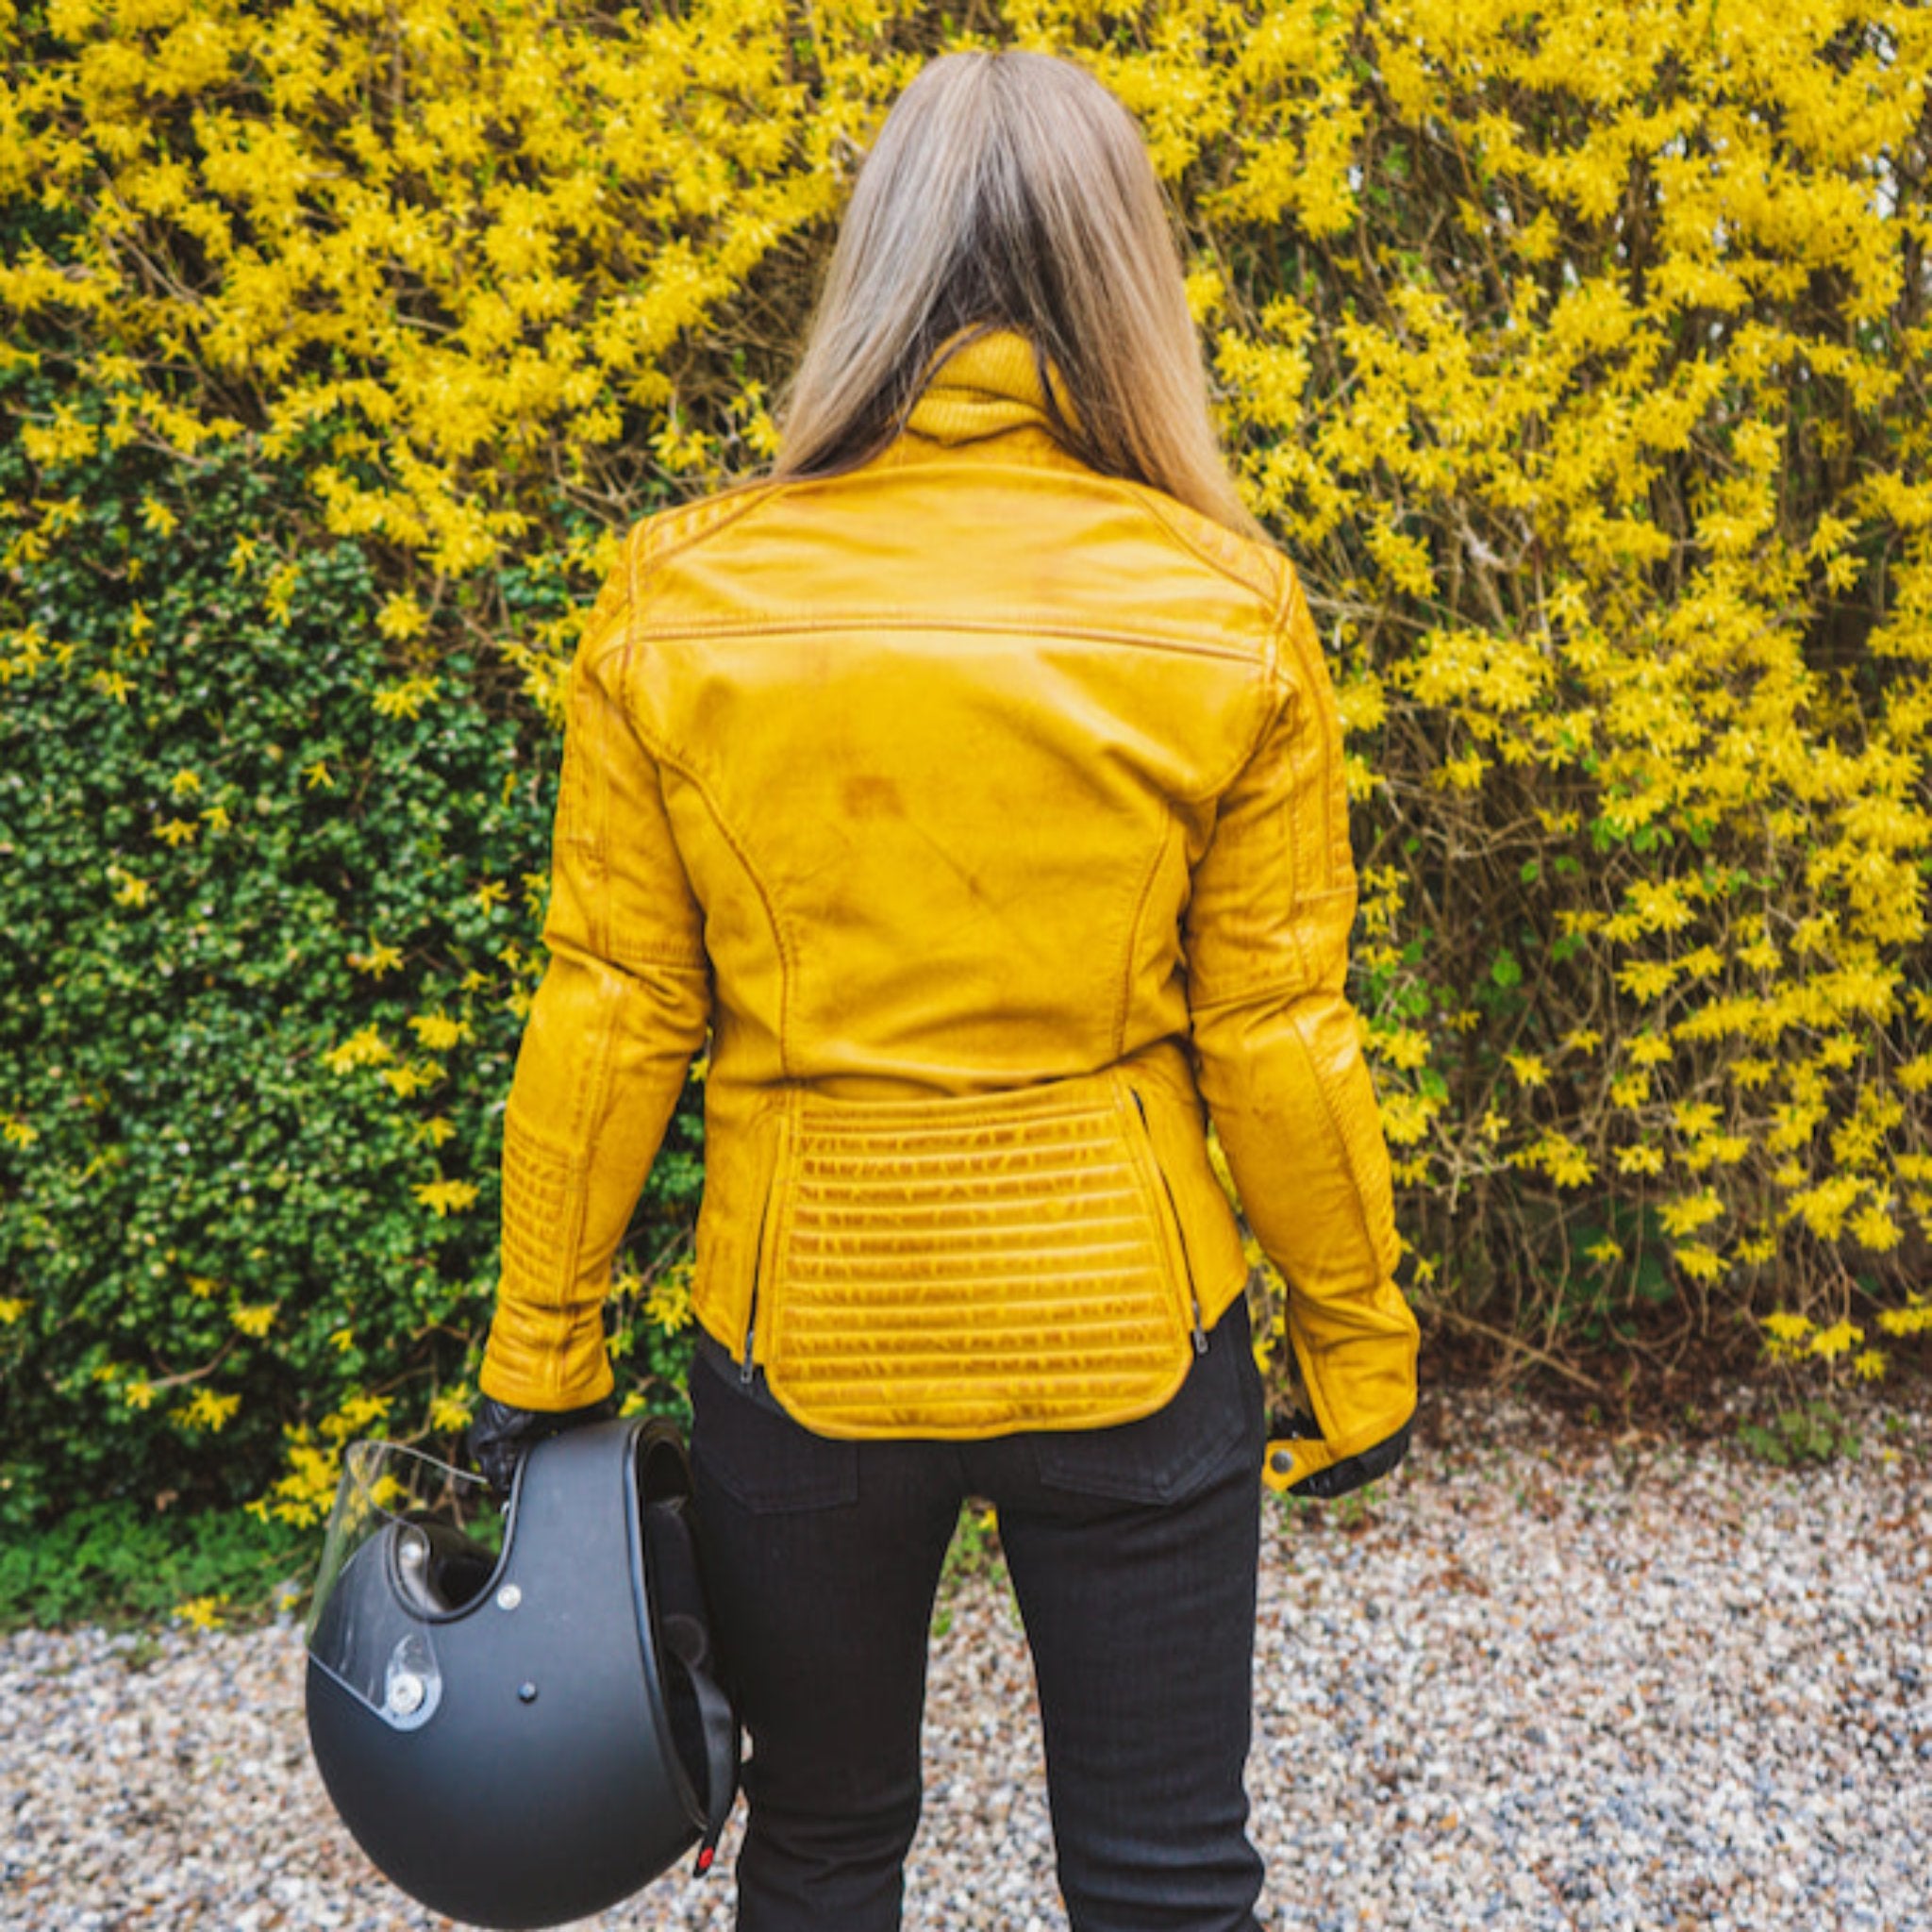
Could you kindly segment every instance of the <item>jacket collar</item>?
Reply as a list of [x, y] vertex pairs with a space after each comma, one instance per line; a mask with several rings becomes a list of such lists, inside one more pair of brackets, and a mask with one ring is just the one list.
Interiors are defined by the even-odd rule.
[[[934, 356], [933, 374], [906, 422], [911, 434], [948, 445], [971, 442], [1018, 428], [1036, 428], [1059, 438], [1028, 336], [1010, 328], [1000, 328], [968, 341], [964, 330], [948, 339]], [[1048, 368], [1061, 420], [1077, 427], [1077, 418], [1058, 370]]]

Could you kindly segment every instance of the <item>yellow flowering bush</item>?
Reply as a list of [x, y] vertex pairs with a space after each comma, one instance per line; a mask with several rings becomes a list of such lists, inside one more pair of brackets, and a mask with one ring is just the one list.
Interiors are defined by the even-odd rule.
[[[1779, 1344], [1855, 1361], [1923, 1267], [1932, 1225], [1932, 988], [1925, 972], [1932, 580], [1926, 165], [1932, 17], [1903, 0], [1156, 0], [1128, 13], [1078, 0], [991, 0], [956, 16], [903, 0], [694, 0], [674, 10], [505, 0], [55, 0], [0, 4], [0, 676], [23, 733], [66, 732], [78, 760], [132, 760], [142, 802], [101, 810], [86, 863], [100, 933], [186, 933], [242, 915], [208, 884], [244, 848], [300, 886], [301, 1091], [348, 1152], [310, 1202], [341, 1255], [358, 1203], [374, 1202], [389, 1304], [337, 1291], [208, 1206], [163, 1208], [139, 1137], [108, 1132], [108, 1083], [53, 1083], [32, 1027], [0, 1034], [0, 1381], [45, 1391], [73, 1432], [104, 1407], [158, 1472], [382, 1394], [391, 1428], [444, 1434], [461, 1425], [487, 1299], [495, 1108], [535, 972], [558, 683], [581, 602], [638, 513], [756, 470], [846, 188], [888, 102], [931, 53], [1016, 43], [1085, 60], [1139, 116], [1171, 197], [1225, 438], [1248, 500], [1301, 566], [1333, 660], [1361, 846], [1357, 987], [1424, 1301], [1438, 1322], [1555, 1357], [1580, 1344], [1751, 1332], [1740, 1312], [1802, 1321]], [[614, 1348], [674, 1381], [690, 1318], [678, 1241], [698, 1176], [684, 1141], [614, 1299]], [[197, 665], [266, 681], [325, 651], [330, 594], [352, 650], [315, 729], [289, 721], [247, 753], [186, 724]], [[85, 1189], [136, 1192], [151, 1241], [62, 1273], [46, 1258]], [[8, 965], [8, 992], [70, 1024], [107, 939]], [[124, 1265], [172, 1301], [178, 1353], [105, 1332]], [[159, 582], [176, 556], [232, 586], [246, 618], [222, 637]], [[396, 746], [446, 774], [444, 823], [429, 824]], [[222, 1150], [258, 1178], [283, 1164], [258, 1141]]]
[[[1447, 1260], [1444, 1315], [1557, 1341], [1624, 1327], [1650, 1299], [1705, 1334], [1725, 1298], [1840, 1299], [1923, 1258], [1932, 1206], [1921, 1095], [1932, 1079], [1924, 981], [1926, 658], [1932, 657], [1923, 146], [1932, 24], [1909, 7], [1660, 5], [1619, 8], [1427, 5], [1286, 9], [1307, 25], [1275, 119], [1257, 111], [1231, 47], [1227, 118], [1190, 115], [1191, 139], [1224, 125], [1217, 186], [1200, 198], [1219, 282], [1208, 321], [1253, 501], [1305, 563], [1337, 655], [1355, 789], [1370, 825], [1368, 1001], [1411, 1234]], [[1260, 144], [1293, 115], [1304, 164], [1265, 175]], [[1251, 231], [1257, 214], [1290, 218], [1274, 246]]]

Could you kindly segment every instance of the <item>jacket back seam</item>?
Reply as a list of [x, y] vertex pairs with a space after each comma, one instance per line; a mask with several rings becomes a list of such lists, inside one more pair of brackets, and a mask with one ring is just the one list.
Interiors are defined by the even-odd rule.
[[745, 636], [781, 635], [839, 629], [896, 630], [917, 629], [997, 635], [1014, 634], [1075, 641], [1121, 643], [1263, 667], [1273, 658], [1272, 650], [1196, 642], [1149, 632], [1110, 626], [1070, 624], [1061, 619], [936, 617], [930, 612], [853, 610], [743, 620], [696, 620], [642, 626], [649, 638], [667, 642]]
[[635, 660], [631, 649], [641, 604], [640, 578], [645, 553], [656, 554], [647, 521], [640, 526], [632, 549], [629, 575], [630, 604], [622, 639], [625, 655], [620, 685], [624, 716], [657, 763], [675, 772], [691, 785], [707, 809], [723, 841], [740, 863], [768, 920], [781, 968], [776, 1036], [780, 1073], [786, 1078], [792, 1076], [789, 1052], [789, 1022], [795, 969], [794, 956], [774, 897], [753, 863], [747, 844], [732, 828], [711, 791], [694, 766], [640, 719], [630, 698], [628, 673]]
[[781, 1074], [788, 1079], [793, 1076], [789, 1052], [789, 1022], [795, 971], [794, 954], [774, 896], [754, 863], [747, 844], [732, 828], [712, 791], [694, 766], [652, 734], [638, 726], [640, 737], [658, 761], [685, 779], [700, 798], [722, 839], [746, 874], [768, 920], [780, 962], [781, 974], [776, 1034]]
[[1161, 829], [1151, 861], [1145, 868], [1127, 929], [1124, 958], [1118, 979], [1118, 991], [1112, 1031], [1112, 1059], [1117, 1062], [1124, 1056], [1126, 1024], [1131, 1006], [1136, 950], [1153, 887], [1175, 830], [1174, 815], [1171, 809], [1163, 815]]

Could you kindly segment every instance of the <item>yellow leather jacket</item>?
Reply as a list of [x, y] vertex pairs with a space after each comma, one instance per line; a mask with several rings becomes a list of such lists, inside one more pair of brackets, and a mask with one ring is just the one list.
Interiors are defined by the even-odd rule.
[[1323, 1441], [1297, 1444], [1297, 1476], [1386, 1441], [1412, 1413], [1417, 1325], [1397, 1287], [1388, 1154], [1342, 979], [1355, 900], [1336, 710], [1308, 609], [1289, 563], [1158, 491], [1094, 474], [1053, 439], [1027, 342], [1003, 331], [956, 348], [883, 455], [838, 477], [751, 484], [645, 520], [594, 608], [571, 671], [544, 976], [530, 1014], [506, 1117], [501, 1291], [480, 1380], [498, 1400], [551, 1411], [594, 1401], [613, 1385], [600, 1319], [613, 1258], [693, 1058], [710, 1039], [693, 1307], [702, 1324], [823, 1434], [983, 1436], [1023, 1427], [1098, 1425], [1150, 1412], [1177, 1388], [1203, 1333], [1244, 1289], [1243, 1246], [1205, 1147], [1204, 1098], [1253, 1230], [1290, 1285], [1289, 1327]]

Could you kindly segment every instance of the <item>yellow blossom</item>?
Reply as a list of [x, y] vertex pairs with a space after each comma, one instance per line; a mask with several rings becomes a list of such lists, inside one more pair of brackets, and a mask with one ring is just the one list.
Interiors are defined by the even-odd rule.
[[1886, 1252], [1897, 1247], [1903, 1238], [1902, 1231], [1884, 1202], [1874, 1202], [1863, 1208], [1851, 1221], [1851, 1232], [1863, 1247], [1875, 1252]]
[[467, 1022], [453, 1020], [440, 1010], [412, 1016], [408, 1023], [425, 1047], [433, 1051], [444, 1051], [467, 1037], [470, 1029]]
[[381, 1039], [377, 1026], [372, 1022], [324, 1056], [325, 1063], [333, 1074], [341, 1074], [358, 1067], [382, 1065], [394, 1058], [391, 1051]]
[[1724, 1203], [1714, 1191], [1707, 1190], [1698, 1194], [1677, 1197], [1660, 1204], [1658, 1210], [1659, 1222], [1666, 1232], [1674, 1236], [1690, 1233], [1722, 1217], [1725, 1210]]
[[390, 1086], [398, 1098], [408, 1099], [417, 1092], [436, 1084], [444, 1077], [445, 1070], [435, 1060], [423, 1060], [382, 1069], [378, 1076]]
[[1862, 1327], [1845, 1319], [1810, 1336], [1807, 1352], [1824, 1359], [1833, 1359], [1863, 1342], [1866, 1334]]
[[467, 1429], [474, 1417], [474, 1396], [467, 1384], [458, 1384], [438, 1393], [431, 1403], [428, 1423], [432, 1430], [444, 1434], [455, 1434]]
[[689, 1324], [692, 1317], [689, 1280], [686, 1273], [672, 1271], [655, 1282], [645, 1301], [644, 1312], [647, 1319], [665, 1333], [676, 1333]]
[[1639, 1000], [1647, 1001], [1655, 1000], [1670, 988], [1675, 980], [1678, 969], [1675, 963], [1668, 960], [1641, 960], [1630, 962], [1617, 970], [1615, 979], [1618, 987]]
[[439, 1219], [454, 1211], [462, 1211], [471, 1207], [478, 1196], [478, 1188], [474, 1184], [459, 1180], [440, 1179], [434, 1182], [416, 1184], [411, 1191], [419, 1202], [432, 1209]]
[[346, 957], [350, 966], [379, 980], [391, 972], [400, 969], [402, 962], [401, 955], [395, 948], [372, 938], [370, 947], [366, 952], [351, 953]]
[[191, 1430], [219, 1433], [241, 1407], [240, 1393], [217, 1391], [204, 1387], [196, 1390], [189, 1402], [170, 1412], [171, 1418]]
[[1419, 1069], [1428, 1062], [1431, 1049], [1427, 1036], [1415, 1028], [1398, 1026], [1372, 1029], [1368, 1042], [1370, 1049], [1391, 1065], [1408, 1071]]
[[1557, 1185], [1566, 1187], [1583, 1186], [1594, 1177], [1595, 1168], [1586, 1152], [1566, 1135], [1553, 1132], [1544, 1134], [1526, 1153], [1526, 1158], [1538, 1163]]
[[1717, 1252], [1703, 1242], [1679, 1243], [1672, 1249], [1673, 1257], [1681, 1271], [1690, 1278], [1705, 1281], [1714, 1281], [1722, 1276], [1724, 1270], [1723, 1260]]
[[402, 642], [423, 636], [427, 627], [427, 615], [414, 596], [408, 592], [398, 592], [386, 601], [377, 616], [377, 629], [384, 636]]
[[425, 705], [435, 700], [440, 692], [441, 681], [434, 676], [417, 675], [377, 691], [373, 700], [375, 709], [384, 717], [417, 719]]
[[1620, 1148], [1615, 1156], [1618, 1172], [1626, 1174], [1654, 1174], [1662, 1172], [1664, 1160], [1661, 1151], [1650, 1146], [1636, 1145]]

